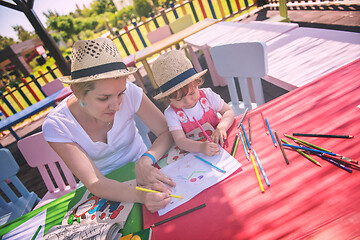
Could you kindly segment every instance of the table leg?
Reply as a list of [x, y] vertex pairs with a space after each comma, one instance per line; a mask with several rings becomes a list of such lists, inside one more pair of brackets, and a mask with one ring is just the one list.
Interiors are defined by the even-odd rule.
[[9, 130], [11, 134], [15, 137], [16, 141], [20, 140], [20, 138], [12, 128], [10, 126]]
[[154, 89], [157, 89], [158, 87], [155, 81], [154, 76], [153, 77], [152, 71], [149, 64], [148, 63], [146, 59], [142, 60], [141, 61], [146, 71], [150, 81], [152, 84]]
[[211, 76], [214, 86], [226, 86], [227, 84], [226, 79], [218, 75], [217, 70], [216, 72], [215, 66], [213, 62], [209, 52], [209, 48], [207, 48], [203, 50], [205, 59]]
[[187, 44], [187, 46], [191, 59], [192, 62], [194, 67], [197, 72], [201, 72], [203, 70], [195, 53], [191, 45]]

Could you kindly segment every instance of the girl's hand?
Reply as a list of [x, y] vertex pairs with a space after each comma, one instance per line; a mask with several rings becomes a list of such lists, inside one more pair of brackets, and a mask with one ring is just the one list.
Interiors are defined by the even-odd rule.
[[207, 142], [203, 142], [201, 148], [201, 153], [202, 153], [208, 156], [212, 156], [220, 153], [220, 148], [218, 144], [213, 142], [213, 143], [206, 141]]
[[167, 185], [172, 186], [170, 187], [175, 187], [176, 185], [171, 178], [167, 176], [158, 169], [151, 165], [153, 164], [152, 160], [148, 156], [143, 156], [137, 162], [135, 167], [137, 184], [143, 186], [147, 185], [151, 185], [153, 190], [157, 190], [162, 192], [166, 192], [170, 189]]
[[226, 131], [219, 128], [216, 128], [212, 135], [210, 136], [212, 137], [210, 137], [213, 142], [217, 144], [221, 144], [220, 145], [222, 148], [227, 137], [227, 135]]

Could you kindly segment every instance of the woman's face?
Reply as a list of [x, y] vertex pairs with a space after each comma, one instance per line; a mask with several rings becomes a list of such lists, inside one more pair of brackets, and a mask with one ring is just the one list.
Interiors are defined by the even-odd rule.
[[189, 86], [189, 90], [187, 94], [188, 95], [183, 96], [179, 98], [170, 98], [170, 102], [172, 103], [174, 107], [178, 108], [189, 109], [195, 106], [197, 102], [199, 99], [200, 95], [199, 91], [198, 86], [197, 84], [192, 84]]
[[97, 119], [105, 122], [109, 122], [113, 120], [115, 115], [115, 112], [119, 110], [119, 107], [122, 100], [123, 94], [125, 94], [126, 86], [126, 77], [119, 78], [113, 78], [95, 81], [95, 88], [87, 92], [87, 94], [83, 97], [82, 101], [84, 104], [86, 109], [89, 114]]

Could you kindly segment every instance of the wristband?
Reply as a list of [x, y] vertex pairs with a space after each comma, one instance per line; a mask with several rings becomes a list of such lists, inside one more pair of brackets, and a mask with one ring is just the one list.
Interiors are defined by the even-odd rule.
[[153, 161], [153, 165], [155, 165], [156, 161], [155, 157], [149, 153], [145, 153], [141, 156], [147, 156], [148, 157]]

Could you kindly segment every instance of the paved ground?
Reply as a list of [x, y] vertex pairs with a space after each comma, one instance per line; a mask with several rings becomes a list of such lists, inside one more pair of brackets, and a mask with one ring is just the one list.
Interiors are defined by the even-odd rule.
[[[320, 4], [308, 3], [296, 4], [288, 3], [289, 7], [288, 13], [292, 22], [296, 22], [303, 27], [310, 27], [331, 29], [347, 31], [360, 32], [360, 1], [323, 2]], [[35, 191], [40, 198], [45, 194], [46, 188], [37, 170], [29, 167], [18, 150], [13, 138], [10, 134], [5, 137], [0, 138], [0, 143], [11, 151], [21, 168], [18, 175], [20, 179], [30, 191]], [[260, 21], [278, 14], [277, 8], [265, 8], [244, 18], [240, 21], [246, 22], [251, 21]], [[288, 92], [267, 82], [263, 81], [263, 85], [265, 100], [268, 101]], [[44, 117], [39, 119], [17, 130], [17, 133], [22, 137], [40, 131]], [[203, 87], [211, 87], [228, 102], [230, 98], [226, 87], [214, 87], [210, 78], [209, 73], [204, 75], [205, 81]], [[151, 90], [149, 81], [146, 86], [149, 90], [148, 95], [151, 97], [157, 93]], [[203, 68], [207, 68], [203, 56], [198, 56]], [[164, 110], [165, 106], [155, 101], [160, 110]], [[145, 71], [141, 69], [142, 76], [145, 76]], [[144, 78], [148, 81], [147, 77]]]

